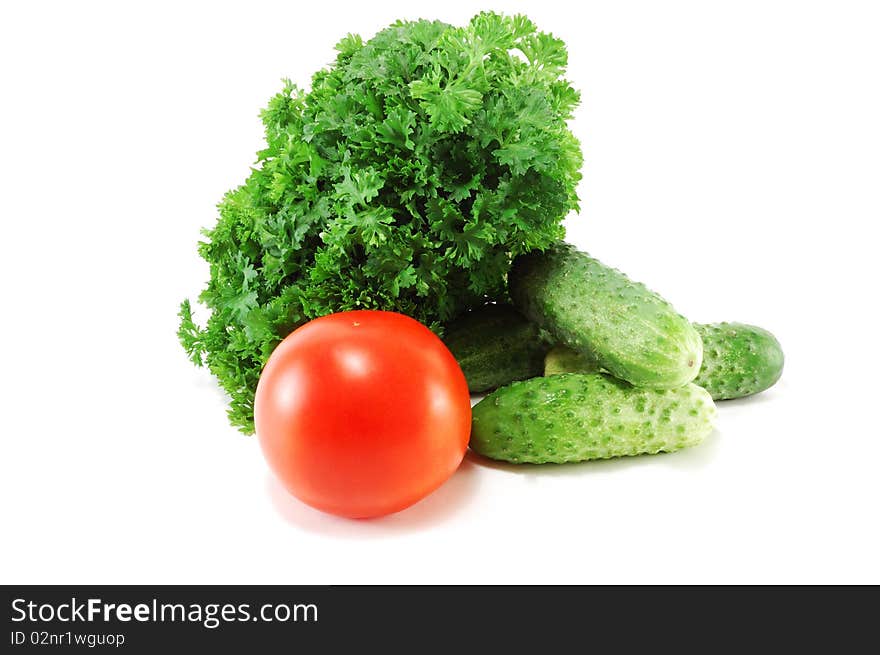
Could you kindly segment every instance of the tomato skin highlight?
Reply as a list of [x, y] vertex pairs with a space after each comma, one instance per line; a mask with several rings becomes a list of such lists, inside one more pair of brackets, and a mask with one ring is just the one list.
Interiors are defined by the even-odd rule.
[[470, 397], [465, 377], [451, 353], [434, 333], [412, 318], [393, 312], [367, 310], [336, 313], [316, 319], [295, 330], [273, 351], [260, 377], [255, 398], [255, 423], [258, 440], [271, 469], [293, 495], [309, 505], [328, 513], [353, 518], [375, 517], [399, 511], [422, 499], [442, 484], [459, 466], [467, 449], [471, 423]]

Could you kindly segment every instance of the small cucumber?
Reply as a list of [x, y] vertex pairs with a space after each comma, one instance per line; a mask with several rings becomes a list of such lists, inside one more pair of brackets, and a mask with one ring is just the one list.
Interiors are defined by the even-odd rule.
[[544, 366], [544, 356], [550, 346], [541, 338], [538, 327], [527, 320], [510, 305], [500, 304], [480, 307], [451, 322], [446, 328], [444, 342], [458, 362], [467, 380], [470, 391], [476, 393], [488, 391], [512, 382], [542, 375]]
[[[703, 357], [701, 369], [693, 383], [706, 389], [715, 401], [738, 398], [758, 393], [772, 386], [780, 378], [784, 363], [784, 357], [780, 344], [771, 333], [759, 327], [738, 323], [701, 324], [695, 323], [694, 327], [701, 336], [703, 343]], [[579, 353], [564, 346], [555, 346], [546, 354], [544, 376], [566, 373], [596, 373], [600, 368], [594, 357], [586, 353]]]
[[715, 400], [734, 399], [758, 393], [771, 387], [781, 376], [784, 364], [784, 357], [780, 344], [771, 333], [759, 327], [738, 323], [718, 323], [714, 324], [693, 324], [703, 340], [704, 352], [702, 367], [694, 383], [706, 389]]
[[629, 280], [626, 276], [567, 244], [561, 244], [542, 253], [534, 252], [516, 258], [509, 279], [509, 290], [515, 306], [529, 319], [552, 334], [563, 344], [579, 352], [592, 352], [603, 369], [634, 385], [653, 388], [676, 388], [692, 380], [700, 369], [702, 357], [702, 343], [698, 332], [668, 302], [642, 285]]
[[716, 412], [712, 399], [705, 390], [692, 384], [668, 390], [638, 388], [605, 374], [581, 374], [567, 373], [513, 383], [492, 393], [475, 405], [472, 411], [473, 421], [470, 445], [474, 451], [489, 458], [518, 463], [561, 463], [673, 451], [700, 443], [712, 430]]
[[544, 362], [544, 375], [549, 376], [564, 373], [598, 373], [601, 368], [593, 355], [589, 353], [575, 351], [565, 346], [556, 346], [547, 352]]

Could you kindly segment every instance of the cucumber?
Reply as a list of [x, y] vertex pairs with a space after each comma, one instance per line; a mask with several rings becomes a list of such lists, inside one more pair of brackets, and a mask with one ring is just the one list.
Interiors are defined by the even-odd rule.
[[691, 383], [671, 390], [638, 388], [605, 374], [584, 374], [566, 373], [511, 384], [490, 394], [473, 407], [470, 447], [476, 452], [490, 458], [516, 463], [561, 463], [673, 451], [700, 443], [712, 430], [716, 411], [711, 398], [705, 390]]
[[715, 400], [734, 399], [758, 393], [767, 389], [777, 382], [781, 376], [784, 364], [784, 357], [780, 344], [771, 333], [759, 327], [738, 323], [717, 323], [713, 324], [693, 324], [703, 340], [704, 352], [702, 367], [694, 383], [705, 388]]
[[[694, 325], [703, 342], [703, 357], [701, 369], [693, 383], [706, 389], [714, 400], [734, 399], [758, 393], [772, 386], [780, 378], [784, 363], [784, 357], [780, 344], [771, 333], [759, 327], [739, 323], [695, 324]], [[594, 357], [587, 353], [579, 353], [564, 346], [555, 346], [546, 354], [544, 376], [566, 373], [595, 373], [600, 368]]]
[[642, 285], [629, 280], [626, 276], [567, 244], [561, 244], [542, 253], [534, 252], [516, 258], [509, 277], [509, 290], [515, 306], [527, 318], [554, 335], [560, 343], [579, 352], [592, 352], [602, 368], [633, 385], [654, 388], [675, 388], [690, 381], [699, 373], [702, 357], [702, 343], [698, 332], [668, 302]]
[[527, 320], [510, 305], [500, 304], [480, 307], [451, 322], [446, 328], [444, 342], [456, 359], [465, 375], [471, 393], [478, 393], [488, 391], [515, 381], [542, 375], [544, 367], [544, 357], [550, 345], [541, 338], [538, 327]]
[[549, 376], [564, 373], [595, 373], [600, 371], [600, 367], [595, 357], [591, 353], [577, 352], [565, 346], [556, 346], [547, 352], [544, 362], [544, 375]]

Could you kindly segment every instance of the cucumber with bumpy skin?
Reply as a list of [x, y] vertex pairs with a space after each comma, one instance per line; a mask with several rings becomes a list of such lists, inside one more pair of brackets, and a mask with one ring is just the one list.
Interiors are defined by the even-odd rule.
[[702, 357], [702, 340], [692, 325], [661, 297], [617, 271], [567, 244], [561, 244], [542, 253], [534, 252], [516, 258], [509, 277], [509, 290], [515, 306], [528, 318], [551, 333], [563, 344], [577, 351], [593, 353], [602, 368], [619, 378], [638, 386], [657, 388], [675, 388], [690, 381], [699, 373]]
[[526, 319], [510, 305], [500, 304], [480, 307], [451, 322], [446, 328], [444, 342], [458, 362], [467, 380], [469, 389], [473, 393], [488, 391], [515, 381], [542, 375], [544, 367], [544, 356], [550, 345], [541, 338], [538, 327]]
[[564, 373], [581, 373], [585, 374], [600, 372], [601, 368], [593, 354], [575, 351], [565, 346], [556, 345], [546, 353], [544, 364], [544, 375], [549, 376]]
[[[700, 333], [703, 343], [703, 357], [701, 369], [693, 383], [706, 389], [715, 401], [744, 397], [761, 392], [772, 386], [780, 378], [784, 363], [784, 357], [780, 344], [771, 333], [759, 327], [738, 323], [695, 324], [694, 328]], [[564, 346], [555, 346], [546, 354], [544, 376], [566, 373], [596, 373], [600, 368], [594, 357], [588, 354], [576, 352]]]
[[715, 400], [734, 399], [758, 393], [771, 387], [781, 376], [784, 364], [784, 357], [780, 344], [771, 333], [759, 327], [738, 323], [718, 323], [714, 324], [693, 324], [703, 340], [704, 352], [702, 367], [694, 383], [705, 388]]
[[493, 392], [474, 406], [470, 446], [475, 452], [490, 458], [516, 463], [561, 463], [673, 451], [700, 443], [712, 430], [716, 412], [712, 399], [705, 390], [693, 384], [666, 390], [639, 388], [605, 374], [578, 374], [568, 373], [518, 382]]

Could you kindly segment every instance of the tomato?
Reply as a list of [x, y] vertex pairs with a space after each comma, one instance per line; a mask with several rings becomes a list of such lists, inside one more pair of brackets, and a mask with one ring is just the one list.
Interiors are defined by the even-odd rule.
[[468, 387], [460, 367], [440, 339], [424, 325], [402, 314], [380, 311], [350, 311], [318, 318], [293, 331], [272, 353], [259, 379], [255, 401], [255, 426], [261, 448], [272, 470], [294, 496], [321, 511], [352, 518], [374, 517], [396, 512], [422, 499], [448, 479], [461, 463], [469, 441], [471, 414]]

